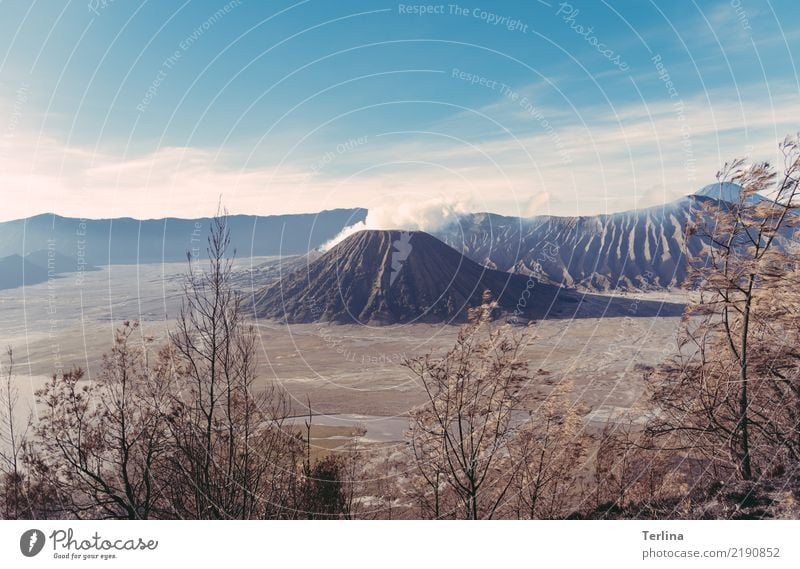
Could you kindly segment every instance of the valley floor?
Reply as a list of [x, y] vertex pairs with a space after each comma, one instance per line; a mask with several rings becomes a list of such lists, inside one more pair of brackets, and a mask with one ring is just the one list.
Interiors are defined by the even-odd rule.
[[[368, 429], [364, 439], [383, 443], [401, 439], [407, 412], [424, 399], [421, 391], [401, 362], [428, 352], [442, 353], [454, 343], [459, 327], [422, 324], [381, 327], [317, 324], [287, 325], [272, 321], [257, 321], [256, 326], [261, 348], [261, 376], [264, 382], [279, 382], [292, 396], [294, 413], [304, 414], [308, 397], [316, 416], [313, 423], [323, 426]], [[102, 353], [110, 349], [113, 331], [124, 320], [142, 320], [142, 331], [156, 342], [165, 340], [180, 306], [180, 278], [186, 263], [119, 265], [84, 274], [82, 280], [70, 275], [37, 285], [0, 292], [0, 344], [14, 346], [19, 393], [29, 407], [34, 391], [54, 372], [75, 365], [87, 368], [89, 379], [98, 368]], [[642, 370], [663, 360], [674, 349], [679, 317], [645, 317], [636, 314], [639, 299], [681, 303], [684, 294], [659, 292], [627, 297], [630, 317], [538, 321], [528, 329], [530, 341], [524, 353], [536, 378], [532, 389], [543, 392], [564, 379], [574, 382], [573, 397], [586, 404], [589, 422], [600, 424], [621, 411], [636, 406], [643, 393]], [[252, 259], [238, 260], [240, 269], [256, 263]]]

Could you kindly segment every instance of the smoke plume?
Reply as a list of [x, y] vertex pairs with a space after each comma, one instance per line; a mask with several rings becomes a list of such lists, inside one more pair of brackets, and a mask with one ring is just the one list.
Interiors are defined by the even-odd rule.
[[419, 231], [434, 232], [442, 229], [457, 221], [458, 217], [469, 212], [468, 206], [464, 202], [440, 198], [436, 198], [421, 202], [404, 202], [388, 204], [375, 208], [370, 208], [365, 221], [346, 227], [334, 238], [321, 246], [321, 250], [325, 252], [351, 235], [363, 230], [380, 230], [399, 229], [409, 231]]

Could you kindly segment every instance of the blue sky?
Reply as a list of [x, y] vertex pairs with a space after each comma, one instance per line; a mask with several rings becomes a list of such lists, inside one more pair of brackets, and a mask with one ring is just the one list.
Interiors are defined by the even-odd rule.
[[76, 2], [1, 0], [0, 5], [0, 163], [4, 203], [0, 218], [9, 219], [48, 211], [84, 217], [185, 217], [211, 213], [220, 193], [231, 211], [264, 214], [318, 211], [335, 207], [367, 206], [397, 224], [396, 215], [426, 215], [427, 210], [485, 210], [514, 215], [582, 215], [662, 204], [710, 182], [723, 161], [741, 155], [773, 160], [778, 139], [799, 129], [800, 87], [795, 63], [800, 57], [800, 16], [790, 0], [677, 1], [471, 2], [426, 5], [382, 1], [173, 1], [83, 0]]

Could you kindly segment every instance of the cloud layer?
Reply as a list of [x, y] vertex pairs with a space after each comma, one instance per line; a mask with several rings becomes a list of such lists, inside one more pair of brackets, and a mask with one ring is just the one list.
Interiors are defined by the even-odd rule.
[[[778, 140], [798, 128], [795, 121], [800, 114], [800, 100], [796, 93], [774, 98], [767, 104], [745, 91], [738, 94], [711, 93], [682, 100], [680, 107], [673, 101], [581, 109], [581, 115], [571, 117], [561, 109], [540, 107], [541, 116], [548, 118], [549, 130], [518, 105], [502, 100], [486, 108], [463, 112], [423, 132], [381, 133], [335, 157], [335, 163], [321, 168], [317, 155], [289, 155], [280, 162], [265, 160], [242, 161], [243, 149], [162, 148], [145, 155], [133, 156], [78, 146], [14, 123], [0, 139], [0, 162], [4, 192], [25, 198], [5, 201], [0, 217], [10, 219], [48, 212], [81, 217], [189, 217], [212, 214], [220, 194], [231, 212], [261, 214], [311, 212], [340, 207], [365, 207], [371, 210], [369, 223], [375, 227], [402, 226], [427, 229], [459, 208], [526, 216], [536, 214], [581, 215], [662, 204], [707, 184], [724, 161], [737, 156], [775, 160]], [[487, 136], [486, 115], [492, 116], [494, 132]], [[554, 144], [553, 131], [563, 145]]]

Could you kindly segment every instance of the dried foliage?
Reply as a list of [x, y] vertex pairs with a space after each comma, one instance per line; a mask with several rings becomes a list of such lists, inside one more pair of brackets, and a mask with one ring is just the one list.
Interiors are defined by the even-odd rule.
[[745, 164], [741, 159], [726, 165], [718, 174], [719, 183], [734, 182], [742, 187], [737, 203], [708, 202], [698, 214], [698, 221], [690, 230], [705, 238], [709, 245], [702, 258], [695, 260], [693, 282], [699, 298], [688, 306], [680, 339], [680, 353], [648, 376], [654, 416], [648, 428], [654, 439], [671, 438], [667, 448], [707, 460], [709, 473], [716, 476], [733, 471], [745, 481], [764, 476], [798, 458], [800, 443], [798, 416], [800, 409], [800, 389], [798, 341], [798, 273], [793, 238], [798, 219], [798, 178], [800, 174], [800, 140], [788, 137], [781, 145], [785, 160], [780, 176], [769, 163]]
[[593, 468], [591, 501], [594, 505], [593, 515], [603, 517], [614, 516], [620, 512], [630, 512], [629, 517], [642, 517], [648, 519], [663, 517], [663, 509], [668, 508], [672, 509], [670, 517], [683, 511], [687, 505], [684, 500], [688, 493], [693, 464], [674, 452], [662, 448], [652, 440], [648, 432], [629, 415], [615, 418], [614, 422], [608, 421], [599, 437]]
[[506, 515], [518, 519], [562, 519], [573, 511], [580, 499], [579, 478], [584, 465], [590, 443], [581, 414], [582, 408], [571, 400], [572, 384], [563, 382], [550, 393], [542, 404], [528, 414], [526, 421], [520, 426], [515, 443], [511, 448], [513, 463], [519, 465], [513, 485], [514, 489]]
[[438, 359], [429, 354], [406, 362], [406, 366], [420, 382], [427, 396], [427, 403], [413, 412], [408, 436], [417, 476], [415, 494], [423, 517], [444, 518], [490, 519], [496, 517], [562, 517], [565, 513], [580, 461], [585, 451], [585, 439], [579, 419], [565, 386], [532, 411], [524, 410], [532, 402], [528, 395], [532, 377], [521, 354], [527, 338], [514, 334], [510, 327], [491, 327], [492, 298], [485, 298], [483, 306], [460, 331], [454, 347]]
[[113, 349], [104, 358], [100, 374], [92, 381], [85, 379], [83, 369], [76, 368], [55, 376], [37, 394], [40, 416], [35, 428], [36, 449], [27, 456], [33, 472], [39, 474], [45, 484], [56, 490], [59, 506], [65, 514], [80, 518], [143, 519], [165, 516], [169, 510], [165, 492], [169, 484], [167, 466], [170, 450], [167, 438], [165, 414], [168, 408], [168, 392], [170, 385], [170, 361], [162, 356], [154, 366], [148, 366], [144, 346], [132, 346], [132, 337], [138, 330], [138, 325], [126, 322], [116, 334]]

